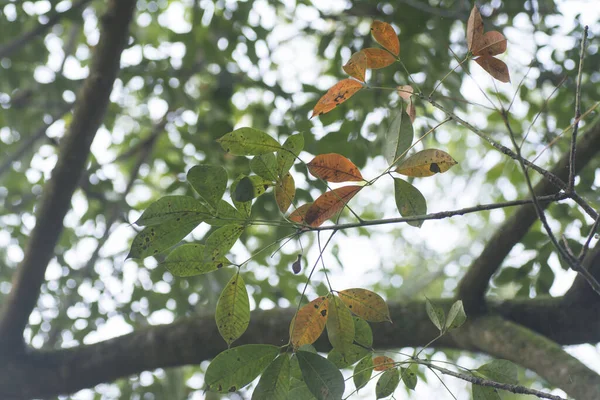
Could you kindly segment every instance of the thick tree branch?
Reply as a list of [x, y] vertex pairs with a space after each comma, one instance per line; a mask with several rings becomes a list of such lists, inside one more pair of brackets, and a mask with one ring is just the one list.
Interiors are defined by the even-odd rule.
[[[462, 299], [468, 312], [481, 312], [486, 307], [483, 299], [492, 275], [498, 270], [503, 261], [515, 244], [519, 243], [532, 225], [537, 219], [537, 214], [535, 208], [529, 204], [521, 207], [497, 229], [480, 255], [472, 264], [458, 286], [458, 298]], [[577, 144], [578, 163], [576, 172], [580, 171], [600, 150], [600, 124], [597, 124], [586, 133]], [[569, 172], [569, 154], [565, 154], [550, 172], [562, 180], [567, 179]], [[556, 192], [555, 186], [547, 180], [542, 180], [535, 186], [534, 190], [537, 196], [548, 195]]]
[[92, 141], [103, 120], [111, 91], [119, 69], [120, 55], [128, 40], [128, 27], [132, 17], [135, 0], [112, 0], [102, 20], [102, 29], [101, 36], [93, 57], [89, 75], [77, 99], [72, 122], [67, 134], [61, 142], [58, 159], [51, 178], [44, 188], [44, 192], [36, 216], [36, 224], [26, 248], [25, 255], [13, 278], [11, 291], [3, 306], [0, 322], [0, 346], [3, 351], [18, 351], [22, 346], [22, 332], [36, 303], [47, 265], [53, 255], [53, 251], [63, 228], [63, 219], [70, 207], [71, 198], [88, 157]]

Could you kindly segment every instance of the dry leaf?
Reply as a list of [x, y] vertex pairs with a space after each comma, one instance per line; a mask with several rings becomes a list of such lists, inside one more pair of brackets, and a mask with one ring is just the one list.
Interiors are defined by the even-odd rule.
[[365, 74], [367, 66], [367, 57], [365, 53], [361, 51], [353, 54], [347, 63], [343, 67], [343, 69], [346, 73], [362, 82], [365, 82]]
[[500, 54], [506, 51], [507, 47], [507, 40], [504, 35], [497, 31], [491, 31], [485, 33], [474, 45], [473, 54], [477, 56], [492, 56]]
[[490, 56], [482, 56], [475, 59], [476, 62], [487, 72], [494, 78], [502, 82], [506, 83], [510, 82], [510, 77], [508, 67], [504, 62], [494, 57]]
[[347, 158], [335, 153], [317, 155], [312, 161], [307, 164], [308, 169], [311, 174], [316, 177], [324, 180], [330, 182], [362, 181], [364, 180], [358, 168]]
[[394, 63], [396, 59], [391, 53], [385, 50], [377, 48], [368, 48], [361, 51], [366, 55], [367, 59], [367, 68], [374, 69], [378, 69], [386, 67]]
[[304, 219], [307, 211], [313, 203], [306, 203], [299, 207], [288, 216], [288, 219], [293, 222], [298, 223], [305, 223]]
[[377, 20], [372, 23], [371, 28], [371, 32], [375, 41], [393, 54], [398, 57], [400, 49], [400, 45], [398, 37], [392, 26], [390, 24]]
[[407, 108], [407, 113], [409, 116], [411, 120], [411, 123], [415, 123], [414, 122], [416, 118], [416, 111], [412, 98], [410, 98], [408, 107]]
[[394, 367], [395, 366], [395, 362], [392, 358], [385, 356], [379, 356], [374, 358], [373, 359], [373, 363], [375, 372], [376, 371], [383, 371]]
[[404, 85], [402, 86], [398, 86], [396, 90], [398, 94], [401, 98], [405, 100], [409, 100], [413, 94], [414, 92], [412, 86], [408, 85]]
[[363, 85], [359, 82], [353, 79], [345, 79], [332, 86], [325, 95], [321, 97], [315, 106], [311, 117], [321, 115], [330, 111], [340, 104], [347, 100], [358, 91], [363, 88]]
[[361, 186], [345, 186], [325, 193], [315, 200], [315, 201], [306, 212], [304, 217], [305, 223], [313, 227], [317, 227], [336, 214], [343, 209], [347, 202], [351, 200], [362, 188]]
[[445, 172], [457, 163], [449, 154], [443, 151], [435, 149], [427, 149], [416, 153], [402, 161], [396, 169], [395, 171], [400, 174], [413, 177], [424, 177], [431, 176], [437, 173], [441, 173]]
[[484, 30], [483, 21], [481, 16], [476, 6], [474, 6], [469, 17], [467, 25], [467, 38], [468, 50], [472, 52], [475, 44], [483, 35]]

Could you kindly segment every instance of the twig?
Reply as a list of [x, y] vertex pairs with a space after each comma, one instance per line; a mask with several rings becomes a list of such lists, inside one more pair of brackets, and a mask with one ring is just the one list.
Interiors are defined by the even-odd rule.
[[576, 142], [579, 124], [579, 119], [581, 115], [580, 103], [581, 95], [581, 84], [583, 64], [588, 32], [588, 25], [585, 26], [581, 45], [579, 66], [577, 78], [575, 100], [575, 124], [574, 124], [571, 142], [571, 148], [569, 168], [569, 172], [568, 191], [571, 192], [574, 190], [575, 177], [576, 147]]
[[586, 255], [589, 250], [589, 247], [592, 239], [597, 231], [600, 224], [600, 213], [599, 215], [596, 219], [589, 233], [586, 241], [578, 257], [578, 261], [582, 262]]

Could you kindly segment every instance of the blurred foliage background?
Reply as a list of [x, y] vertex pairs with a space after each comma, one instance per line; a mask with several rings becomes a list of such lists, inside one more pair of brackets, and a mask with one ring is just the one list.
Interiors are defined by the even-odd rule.
[[[310, 109], [330, 85], [345, 77], [341, 67], [355, 50], [376, 46], [368, 31], [374, 18], [392, 23], [400, 36], [402, 61], [424, 93], [430, 92], [466, 52], [464, 30], [472, 3], [461, 0], [348, 1], [318, 2], [314, 1], [139, 0], [129, 42], [104, 124], [93, 143], [93, 157], [73, 201], [58, 248], [46, 275], [47, 280], [26, 332], [27, 343], [36, 348], [61, 348], [95, 341], [195, 313], [212, 313], [229, 270], [186, 279], [176, 279], [150, 259], [140, 262], [124, 259], [137, 228], [131, 224], [149, 203], [166, 194], [194, 194], [184, 177], [187, 170], [198, 163], [224, 164], [231, 177], [250, 172], [247, 159], [226, 155], [214, 140], [238, 126], [253, 126], [284, 140], [287, 135], [303, 131], [306, 144], [302, 159], [328, 152], [342, 153], [371, 176], [385, 167], [381, 152], [390, 117], [400, 105], [398, 96], [390, 90], [364, 90], [325, 116], [309, 120]], [[70, 121], [71, 106], [88, 71], [89, 56], [98, 39], [98, 19], [105, 6], [104, 1], [4, 1], [0, 3], [0, 109], [0, 303], [10, 289], [11, 275], [23, 256], [23, 247], [35, 223], [34, 208], [56, 159], [57, 145]], [[573, 117], [576, 69], [583, 22], [590, 24], [590, 40], [583, 73], [582, 110], [598, 101], [598, 41], [597, 6], [594, 1], [527, 0], [523, 2], [494, 0], [479, 2], [487, 30], [501, 30], [509, 38], [508, 52], [502, 57], [511, 70], [512, 84], [495, 87], [476, 65], [466, 65], [448, 76], [433, 97], [510, 148], [500, 116], [480, 93], [484, 90], [494, 102], [508, 104], [516, 96], [512, 115], [520, 140], [526, 136], [522, 154], [531, 159], [570, 124]], [[510, 209], [426, 223], [420, 231], [407, 225], [348, 231], [335, 240], [326, 258], [336, 287], [345, 288], [358, 278], [390, 300], [450, 295], [463, 271]], [[423, 147], [443, 148], [460, 163], [445, 175], [412, 182], [424, 192], [431, 212], [526, 197], [527, 191], [518, 166], [451, 121], [424, 139]], [[513, 253], [495, 279], [490, 294], [498, 297], [556, 295], [565, 291], [574, 274], [563, 269], [548, 239], [537, 224]], [[72, 398], [112, 398], [167, 399], [202, 398], [202, 365], [150, 372], [80, 393]], [[273, 256], [269, 250], [256, 256], [244, 273], [254, 308], [296, 305], [305, 275], [294, 275], [289, 267], [300, 250], [294, 242]], [[570, 202], [552, 205], [548, 211], [555, 231], [575, 241], [586, 236], [590, 221]], [[390, 180], [357, 197], [356, 208], [365, 219], [396, 215]], [[240, 260], [291, 232], [287, 228], [255, 227], [233, 249]], [[596, 208], [600, 205], [598, 170], [600, 159], [594, 160], [577, 181], [577, 191]], [[410, 83], [401, 68], [391, 67], [371, 73], [368, 85], [391, 87]], [[299, 205], [324, 190], [301, 164], [296, 166]], [[416, 135], [421, 136], [445, 117], [426, 104], [417, 102]], [[261, 196], [252, 211], [258, 219], [281, 219], [272, 196]], [[568, 139], [560, 139], [539, 158], [539, 164], [549, 168], [568, 147]], [[315, 262], [314, 237], [304, 239], [306, 260]], [[13, 52], [8, 45], [31, 31], [37, 34]], [[200, 226], [187, 240], [201, 240], [208, 229]], [[322, 275], [316, 274], [311, 291], [321, 293]], [[448, 352], [445, 357], [457, 359], [461, 354]]]

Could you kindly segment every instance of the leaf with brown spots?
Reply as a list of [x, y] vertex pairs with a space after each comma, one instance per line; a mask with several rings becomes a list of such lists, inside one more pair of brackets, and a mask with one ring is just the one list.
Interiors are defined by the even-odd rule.
[[396, 59], [391, 53], [383, 49], [375, 48], [368, 48], [361, 51], [366, 54], [367, 60], [367, 68], [372, 69], [377, 69], [384, 68], [394, 63]]
[[376, 371], [382, 371], [395, 367], [395, 362], [392, 358], [385, 356], [378, 356], [374, 358], [373, 359], [374, 370]]
[[441, 173], [445, 172], [457, 163], [449, 154], [443, 151], [435, 149], [427, 149], [416, 153], [402, 161], [396, 169], [395, 171], [400, 174], [413, 177], [424, 177], [431, 176], [437, 173]]
[[250, 319], [250, 311], [248, 294], [243, 280], [238, 271], [227, 284], [223, 290], [217, 302], [215, 317], [218, 330], [222, 337], [227, 342], [228, 346], [242, 335], [248, 327]]
[[301, 308], [290, 324], [290, 336], [292, 345], [296, 349], [305, 344], [311, 344], [315, 342], [323, 332], [328, 318], [329, 300], [324, 296], [315, 299]]
[[345, 157], [335, 153], [318, 155], [311, 161], [307, 165], [309, 172], [314, 176], [328, 182], [364, 181], [364, 180], [358, 168], [355, 164]]
[[472, 52], [474, 47], [477, 42], [483, 35], [484, 30], [483, 21], [480, 13], [476, 6], [474, 6], [469, 17], [467, 25], [467, 38], [468, 50]]
[[176, 247], [166, 258], [160, 265], [164, 267], [175, 276], [184, 277], [193, 276], [208, 273], [232, 264], [224, 256], [219, 260], [208, 262], [204, 262], [204, 245], [197, 243], [188, 243]]
[[474, 46], [475, 50], [472, 52], [476, 56], [494, 56], [505, 52], [507, 48], [507, 40], [504, 35], [497, 31], [491, 31], [485, 33], [477, 42]]
[[350, 310], [351, 312], [367, 321], [374, 322], [382, 322], [387, 321], [391, 322], [391, 319], [388, 307], [384, 299], [376, 293], [365, 289], [357, 288], [352, 288], [338, 292], [339, 297]]
[[509, 72], [508, 67], [504, 62], [494, 57], [490, 56], [482, 56], [475, 59], [476, 62], [487, 72], [494, 78], [502, 82], [506, 83], [510, 82], [510, 76]]
[[362, 82], [365, 82], [365, 74], [367, 66], [367, 57], [365, 53], [360, 51], [353, 54], [347, 63], [343, 67], [343, 69], [346, 73]]
[[287, 173], [284, 177], [275, 184], [275, 191], [274, 189], [275, 199], [279, 209], [284, 214], [292, 203], [295, 196], [296, 189], [294, 180], [291, 174]]
[[392, 26], [390, 24], [377, 20], [372, 22], [371, 28], [371, 32], [376, 42], [396, 56], [398, 56], [400, 51], [400, 45], [398, 37]]
[[210, 262], [222, 259], [236, 242], [244, 231], [245, 227], [241, 225], [225, 225], [212, 232], [205, 243], [204, 256], [204, 262]]
[[307, 211], [311, 207], [313, 203], [311, 202], [312, 203], [307, 203], [302, 205], [292, 212], [288, 217], [289, 220], [293, 222], [301, 224], [301, 223], [305, 223], [304, 219]]
[[358, 91], [363, 88], [363, 84], [353, 79], [345, 79], [332, 86], [325, 95], [321, 97], [313, 109], [312, 117], [324, 114], [332, 110], [340, 104], [346, 101]]
[[328, 295], [329, 305], [329, 316], [326, 324], [327, 328], [328, 339], [333, 347], [343, 354], [347, 352], [353, 343], [355, 334], [355, 328], [353, 319], [350, 311], [343, 301], [338, 296], [332, 295]]
[[317, 227], [336, 214], [344, 208], [348, 201], [349, 201], [363, 188], [360, 186], [345, 186], [325, 193], [315, 200], [315, 201], [306, 212], [304, 217], [305, 223], [313, 227]]

